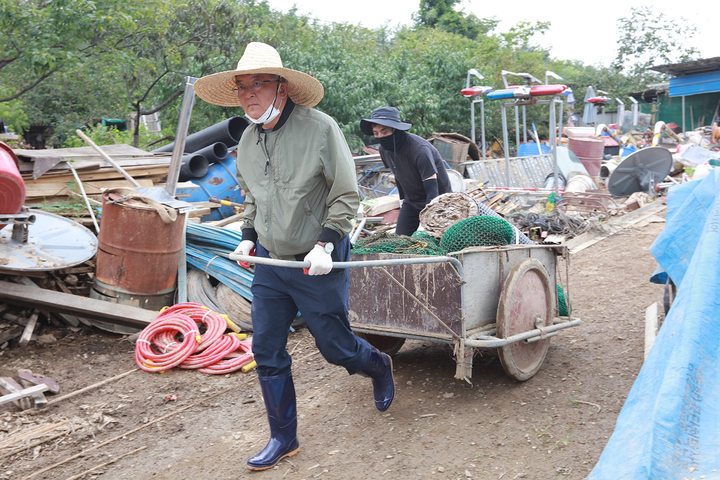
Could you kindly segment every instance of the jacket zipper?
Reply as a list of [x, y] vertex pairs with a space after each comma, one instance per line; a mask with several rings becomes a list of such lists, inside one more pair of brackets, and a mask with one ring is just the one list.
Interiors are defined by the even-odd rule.
[[[270, 224], [272, 217], [272, 204], [273, 192], [270, 190], [274, 190], [274, 183], [270, 177], [268, 184], [267, 195], [268, 214], [266, 222], [268, 222], [267, 231], [270, 232], [272, 228]], [[267, 145], [267, 133], [262, 132], [263, 137], [262, 148], [266, 158], [264, 173], [267, 177], [270, 164], [270, 156], [268, 152]], [[269, 251], [275, 251], [275, 246], [274, 242], [266, 248]], [[271, 172], [271, 178], [272, 176], [272, 170]]]

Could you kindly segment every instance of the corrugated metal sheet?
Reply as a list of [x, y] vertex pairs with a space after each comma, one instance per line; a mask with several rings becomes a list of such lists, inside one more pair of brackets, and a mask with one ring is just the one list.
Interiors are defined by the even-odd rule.
[[[551, 154], [522, 157], [513, 157], [509, 159], [510, 169], [510, 187], [528, 187], [543, 188], [546, 176], [554, 171], [553, 158]], [[466, 166], [467, 173], [470, 178], [489, 182], [488, 186], [503, 187], [507, 186], [505, 158], [491, 159], [478, 161]]]
[[673, 64], [669, 64], [651, 67], [650, 69], [675, 76], [693, 75], [718, 70], [720, 70], [720, 57], [712, 57], [714, 58], [703, 59]]
[[711, 72], [680, 77], [671, 78], [670, 82], [669, 97], [679, 97], [720, 91], [720, 70]]

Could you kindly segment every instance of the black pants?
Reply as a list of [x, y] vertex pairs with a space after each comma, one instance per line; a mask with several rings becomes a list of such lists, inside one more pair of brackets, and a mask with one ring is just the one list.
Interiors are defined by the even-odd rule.
[[414, 206], [405, 199], [400, 211], [396, 227], [396, 234], [401, 235], [410, 236], [419, 228], [419, 215], [422, 210]]

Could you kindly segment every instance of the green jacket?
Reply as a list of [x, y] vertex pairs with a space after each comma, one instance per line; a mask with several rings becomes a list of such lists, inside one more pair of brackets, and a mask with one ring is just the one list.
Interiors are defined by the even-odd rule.
[[245, 129], [237, 149], [237, 167], [238, 181], [245, 191], [244, 228], [254, 228], [260, 242], [270, 253], [273, 258], [295, 260], [294, 256], [311, 251], [324, 227], [334, 230], [342, 237], [349, 235], [359, 204], [358, 190], [354, 161], [345, 139], [336, 122], [326, 114], [305, 106], [295, 105], [285, 123], [275, 131], [266, 133], [259, 127], [252, 124]]

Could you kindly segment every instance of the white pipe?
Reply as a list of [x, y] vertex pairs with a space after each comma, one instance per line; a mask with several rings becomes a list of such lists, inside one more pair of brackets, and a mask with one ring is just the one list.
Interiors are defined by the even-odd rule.
[[91, 217], [97, 233], [99, 233], [99, 226], [97, 222], [95, 217], [94, 212], [90, 204], [82, 183], [76, 171], [71, 162], [68, 162], [68, 165], [75, 179], [78, 184], [84, 200], [87, 208], [90, 213]]

